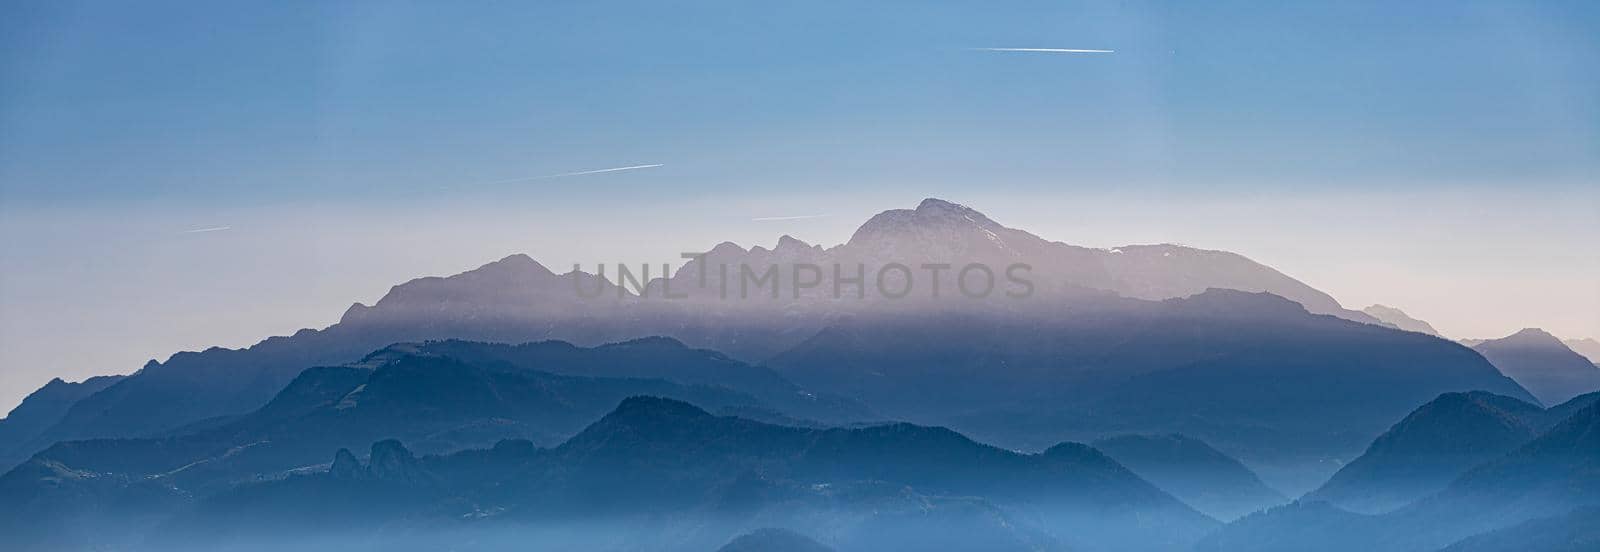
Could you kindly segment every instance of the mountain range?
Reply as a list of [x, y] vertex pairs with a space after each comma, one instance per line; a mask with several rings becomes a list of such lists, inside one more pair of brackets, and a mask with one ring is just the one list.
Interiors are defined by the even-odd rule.
[[[32, 456], [28, 463], [161, 483], [184, 495], [201, 496], [247, 481], [276, 478], [321, 462], [329, 451], [388, 438], [404, 438], [420, 451], [442, 453], [490, 445], [503, 439], [521, 439], [548, 445], [567, 439], [624, 397], [642, 394], [678, 398], [711, 408], [781, 420], [823, 418], [853, 414], [865, 420], [871, 414], [846, 399], [831, 400], [795, 387], [770, 372], [660, 337], [593, 348], [579, 348], [563, 342], [543, 342], [515, 346], [457, 341], [398, 344], [373, 353], [355, 364], [306, 369], [264, 407], [246, 415], [197, 423], [172, 436], [62, 441]], [[721, 383], [694, 383], [713, 377]]]
[[[422, 278], [396, 286], [373, 306], [353, 305], [335, 326], [268, 339], [247, 349], [178, 353], [75, 401], [55, 421], [35, 420], [0, 445], [0, 459], [12, 464], [61, 440], [166, 436], [197, 423], [244, 414], [265, 404], [307, 367], [342, 365], [393, 343], [448, 339], [517, 343], [558, 339], [583, 347], [660, 335], [767, 366], [804, 388], [863, 404], [884, 417], [957, 427], [982, 441], [1036, 451], [1060, 441], [1134, 432], [1178, 432], [1201, 438], [1251, 462], [1276, 465], [1265, 475], [1286, 474], [1289, 489], [1312, 486], [1333, 471], [1328, 459], [1354, 455], [1392, 420], [1439, 393], [1480, 389], [1516, 397], [1526, 393], [1473, 352], [1440, 339], [1391, 330], [1300, 282], [1235, 254], [1167, 245], [1094, 249], [1053, 242], [997, 223], [966, 206], [929, 198], [913, 209], [887, 211], [871, 218], [844, 244], [826, 249], [784, 237], [774, 249], [720, 244], [668, 277], [644, 283], [640, 295], [583, 271], [556, 274], [526, 256], [515, 255], [454, 276]], [[1020, 300], [1000, 293], [976, 300], [946, 288], [940, 297], [930, 284], [900, 298], [884, 296], [875, 284], [861, 284], [858, 298], [832, 296], [832, 269], [813, 287], [723, 299], [720, 282], [699, 286], [701, 276], [723, 274], [722, 266], [772, 266], [777, 274], [792, 273], [796, 263], [859, 268], [869, 275], [890, 264], [1006, 267], [1025, 262], [1033, 294]], [[1257, 393], [1237, 383], [1269, 382], [1273, 387]], [[1188, 393], [1199, 381], [1211, 387], [1209, 393]], [[665, 300], [667, 288], [687, 296]]]
[[[1372, 483], [1423, 451], [1457, 445], [1426, 440], [1440, 430], [1464, 432], [1473, 452], [1429, 473], [1460, 472], [1544, 439], [1587, 411], [1578, 399], [1547, 409], [1512, 373], [1547, 391], [1579, 393], [1585, 384], [1544, 368], [1552, 357], [1492, 344], [1483, 353], [1399, 324], [1389, 310], [1350, 311], [1326, 294], [1237, 254], [1171, 245], [1088, 248], [1045, 240], [955, 203], [933, 199], [872, 217], [845, 243], [825, 249], [785, 236], [772, 249], [721, 243], [669, 275], [639, 281], [614, 271], [556, 273], [520, 254], [454, 276], [420, 278], [394, 287], [372, 306], [353, 304], [334, 326], [266, 339], [250, 348], [178, 353], [129, 375], [46, 384], [0, 423], [0, 504], [0, 525], [20, 549], [261, 549], [299, 546], [498, 549], [528, 539], [558, 548], [706, 550], [767, 539], [804, 547], [803, 537], [834, 549], [1164, 550], [1187, 547], [1229, 519], [1216, 543], [1288, 516], [1363, 516], [1312, 500], [1253, 514], [1323, 484], [1344, 460], [1366, 453], [1318, 492], [1348, 504], [1371, 498], [1345, 481]], [[1400, 513], [1413, 502], [1380, 496], [1369, 509]], [[1448, 480], [1420, 480], [1407, 497], [1452, 487]], [[994, 279], [989, 294], [963, 287], [986, 272]], [[749, 290], [751, 267], [771, 278]]]
[[524, 441], [503, 441], [491, 448], [418, 458], [397, 440], [375, 442], [365, 461], [340, 449], [328, 470], [238, 487], [176, 512], [140, 545], [165, 550], [251, 550], [269, 538], [276, 546], [301, 547], [342, 543], [356, 549], [427, 549], [448, 543], [453, 549], [486, 550], [540, 548], [710, 550], [762, 527], [783, 527], [841, 551], [911, 547], [951, 550], [1161, 550], [1184, 547], [1216, 524], [1089, 447], [1067, 443], [1038, 454], [1021, 454], [978, 444], [945, 429], [896, 424], [847, 429], [794, 428], [713, 415], [681, 401], [635, 396], [561, 445], [546, 450]]

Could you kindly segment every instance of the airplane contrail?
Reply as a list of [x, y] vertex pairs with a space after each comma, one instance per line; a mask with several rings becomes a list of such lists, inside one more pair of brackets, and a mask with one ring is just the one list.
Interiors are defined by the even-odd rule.
[[566, 177], [605, 173], [636, 170], [661, 167], [665, 164], [644, 164], [638, 165], [579, 171], [555, 174], [509, 179], [482, 183], [482, 185], [492, 185]]
[[1114, 50], [1104, 49], [1076, 49], [1054, 48], [974, 48], [974, 50], [997, 52], [1021, 52], [1044, 53], [1114, 53]]
[[231, 226], [218, 226], [216, 227], [209, 227], [186, 230], [182, 233], [205, 233], [232, 230]]
[[777, 216], [769, 217], [759, 217], [750, 219], [753, 221], [775, 221], [798, 220], [828, 217], [828, 215], [824, 214], [816, 214], [814, 215]]

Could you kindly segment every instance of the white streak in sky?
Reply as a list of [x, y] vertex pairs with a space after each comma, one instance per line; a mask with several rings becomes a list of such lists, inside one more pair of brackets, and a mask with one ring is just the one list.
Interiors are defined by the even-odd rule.
[[505, 184], [519, 182], [558, 178], [605, 173], [636, 170], [661, 167], [665, 164], [645, 164], [639, 165], [579, 171], [547, 175], [519, 178], [488, 182], [481, 185], [488, 185]]
[[777, 221], [798, 220], [820, 218], [829, 216], [825, 214], [817, 214], [815, 215], [778, 216], [770, 217], [759, 217], [750, 219], [753, 221]]
[[1114, 50], [1104, 49], [1075, 49], [1053, 48], [974, 48], [974, 50], [996, 52], [1019, 52], [1042, 53], [1071, 53], [1075, 54], [1086, 53], [1114, 53]]
[[205, 233], [223, 231], [232, 230], [231, 226], [218, 226], [216, 227], [209, 227], [193, 229], [184, 231], [184, 233]]

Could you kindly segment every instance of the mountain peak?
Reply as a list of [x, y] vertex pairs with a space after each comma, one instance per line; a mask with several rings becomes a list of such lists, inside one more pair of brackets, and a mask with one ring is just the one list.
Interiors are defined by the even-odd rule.
[[1600, 370], [1590, 360], [1568, 348], [1566, 344], [1549, 333], [1537, 328], [1526, 328], [1506, 337], [1479, 343], [1472, 346], [1507, 376], [1515, 380], [1541, 401], [1549, 405], [1559, 404], [1579, 395], [1600, 390]]
[[833, 550], [804, 535], [787, 529], [775, 528], [763, 528], [737, 537], [721, 548], [716, 552], [828, 552]]
[[924, 218], [952, 218], [958, 220], [964, 220], [983, 227], [999, 226], [980, 212], [965, 205], [935, 198], [925, 198], [913, 212]]
[[998, 243], [999, 237], [996, 232], [1003, 233], [1008, 230], [979, 212], [963, 205], [935, 198], [924, 199], [915, 209], [896, 209], [880, 212], [861, 225], [848, 241], [846, 245], [861, 245], [875, 242], [881, 245], [890, 245], [903, 242], [905, 247], [913, 249], [938, 244], [947, 247], [960, 245], [950, 241], [955, 236], [985, 236]]
[[655, 396], [637, 395], [626, 398], [612, 411], [561, 445], [562, 449], [609, 449], [612, 453], [629, 456], [635, 455], [640, 442], [657, 441], [692, 440], [706, 438], [702, 433], [708, 426], [706, 422], [719, 419], [704, 410], [685, 402]]
[[533, 273], [541, 275], [555, 275], [550, 270], [526, 254], [516, 253], [484, 265], [477, 270], [482, 271], [490, 271], [497, 272], [501, 271], [513, 273]]
[[364, 470], [359, 461], [352, 452], [345, 448], [340, 448], [336, 453], [329, 472], [333, 477], [341, 479], [360, 479], [364, 474]]
[[651, 426], [674, 420], [696, 420], [714, 417], [708, 412], [686, 402], [660, 397], [639, 395], [626, 398], [611, 413], [606, 415], [597, 425], [606, 422], [634, 426]]
[[1560, 340], [1553, 335], [1539, 328], [1530, 327], [1520, 330], [1502, 340], [1513, 340], [1520, 343], [1531, 344], [1560, 344]]
[[1368, 455], [1375, 452], [1412, 454], [1421, 453], [1466, 453], [1483, 450], [1507, 450], [1537, 433], [1530, 420], [1543, 411], [1540, 407], [1517, 399], [1481, 391], [1444, 393], [1418, 408], [1376, 439], [1368, 449]]
[[688, 346], [678, 339], [666, 336], [657, 335], [637, 338], [604, 344], [595, 349], [615, 350], [624, 349], [639, 351], [652, 351], [662, 353], [669, 353], [690, 350]]
[[417, 459], [412, 452], [395, 439], [388, 439], [372, 444], [368, 472], [373, 479], [395, 481], [413, 481], [418, 479]]
[[1387, 512], [1440, 490], [1473, 466], [1515, 449], [1538, 434], [1537, 421], [1544, 411], [1539, 406], [1514, 398], [1481, 391], [1444, 393], [1418, 408], [1373, 441], [1362, 455], [1346, 465], [1318, 489], [1307, 495], [1308, 499], [1330, 502], [1348, 510], [1367, 514]]
[[1248, 318], [1303, 315], [1306, 311], [1303, 305], [1269, 292], [1253, 292], [1222, 288], [1209, 288], [1204, 291], [1184, 298], [1170, 299], [1164, 302], [1187, 312], [1216, 316], [1235, 318], [1243, 317]]
[[778, 240], [777, 244], [772, 251], [785, 251], [795, 249], [805, 249], [812, 246], [803, 241], [784, 233]]
[[1381, 304], [1373, 304], [1360, 311], [1377, 319], [1381, 322], [1403, 330], [1438, 336], [1439, 332], [1428, 323], [1411, 316], [1401, 309]]
[[942, 199], [929, 197], [921, 201], [915, 210], [923, 212], [936, 211], [944, 211], [968, 213], [976, 213], [978, 212], [964, 205]]

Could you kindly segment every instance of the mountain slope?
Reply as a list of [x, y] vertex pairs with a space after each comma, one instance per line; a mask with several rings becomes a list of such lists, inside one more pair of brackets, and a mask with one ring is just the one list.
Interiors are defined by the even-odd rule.
[[1440, 336], [1436, 329], [1426, 322], [1412, 317], [1400, 309], [1379, 304], [1375, 304], [1362, 309], [1362, 312], [1372, 316], [1385, 324], [1407, 331], [1411, 331], [1436, 336]]
[[1600, 368], [1586, 358], [1570, 350], [1558, 339], [1542, 330], [1527, 328], [1504, 338], [1482, 342], [1474, 347], [1507, 375], [1521, 384], [1548, 406], [1564, 402], [1578, 395], [1600, 390]]
[[555, 275], [524, 255], [515, 255], [449, 278], [424, 278], [396, 286], [374, 308], [354, 304], [338, 324], [323, 330], [302, 330], [288, 337], [272, 337], [245, 349], [212, 348], [199, 352], [179, 352], [164, 362], [151, 361], [136, 373], [74, 403], [63, 416], [39, 435], [11, 446], [12, 456], [30, 454], [58, 441], [104, 437], [135, 437], [157, 435], [206, 419], [248, 413], [264, 404], [306, 367], [349, 363], [376, 349], [397, 342], [445, 338], [460, 338], [519, 342], [566, 337], [580, 343], [599, 344], [625, 332], [606, 333], [594, 316], [609, 317], [616, 302], [598, 298], [583, 303], [572, 293], [574, 281], [585, 282], [594, 278], [583, 274]]
[[1311, 489], [1332, 474], [1327, 457], [1354, 457], [1395, 420], [1443, 392], [1483, 389], [1532, 401], [1532, 397], [1471, 349], [1434, 337], [1308, 313], [1298, 304], [1267, 294], [1214, 290], [1191, 297], [1155, 303], [1122, 299], [1074, 302], [1045, 318], [1010, 311], [945, 314], [941, 316], [859, 317], [839, 321], [767, 364], [806, 388], [860, 399], [888, 416], [951, 426], [984, 441], [1031, 451], [1061, 440], [1088, 440], [1119, 433], [1181, 433], [1203, 440], [1256, 466], [1277, 465], [1287, 489]]
[[1249, 513], [1288, 502], [1282, 494], [1268, 487], [1251, 471], [1237, 460], [1218, 451], [1201, 441], [1176, 434], [1163, 435], [1122, 435], [1094, 441], [1093, 446], [1165, 491], [1172, 494], [1198, 510], [1220, 520], [1232, 520]]
[[1506, 528], [1467, 538], [1441, 550], [1441, 552], [1582, 552], [1600, 550], [1600, 508], [1584, 508], [1563, 515], [1529, 521]]
[[[1531, 441], [1505, 455], [1471, 469], [1437, 493], [1398, 510], [1383, 515], [1367, 516], [1343, 511], [1324, 502], [1302, 502], [1238, 520], [1204, 539], [1196, 550], [1263, 551], [1272, 550], [1406, 552], [1433, 551], [1477, 535], [1496, 540], [1494, 532], [1537, 520], [1547, 520], [1600, 507], [1600, 405], [1591, 405], [1580, 410]], [[1535, 522], [1534, 526], [1559, 531], [1565, 526], [1559, 519], [1553, 523]]]
[[1365, 513], [1380, 513], [1393, 510], [1440, 490], [1470, 468], [1502, 455], [1531, 440], [1544, 429], [1539, 422], [1544, 410], [1529, 403], [1483, 392], [1446, 393], [1419, 408], [1374, 441], [1363, 455], [1345, 466], [1321, 487], [1306, 496], [1303, 500], [1323, 500], [1350, 511]]
[[832, 549], [798, 533], [782, 529], [764, 528], [737, 537], [719, 549], [718, 552], [828, 552]]
[[1593, 338], [1583, 338], [1579, 339], [1571, 339], [1563, 340], [1563, 342], [1568, 348], [1585, 357], [1593, 363], [1600, 365], [1600, 341]]
[[673, 338], [649, 337], [583, 348], [559, 340], [511, 345], [454, 340], [432, 341], [414, 346], [417, 354], [442, 356], [477, 365], [510, 367], [572, 376], [657, 379], [685, 385], [723, 387], [756, 397], [765, 405], [787, 416], [836, 424], [871, 420], [876, 416], [870, 409], [853, 400], [813, 392], [796, 385], [770, 369], [741, 362], [715, 351], [690, 348]]
[[[195, 433], [165, 438], [88, 440], [59, 442], [0, 478], [6, 486], [62, 504], [57, 515], [70, 520], [76, 513], [91, 512], [138, 490], [131, 482], [168, 489], [176, 496], [201, 497], [250, 481], [281, 478], [324, 462], [328, 451], [389, 438], [405, 438], [424, 451], [443, 452], [485, 446], [503, 439], [531, 439], [554, 444], [574, 434], [624, 397], [644, 393], [691, 400], [714, 408], [767, 409], [757, 398], [722, 387], [681, 385], [657, 379], [576, 377], [477, 360], [472, 364], [426, 352], [426, 344], [388, 347], [356, 365], [307, 369], [269, 404], [249, 415]], [[89, 474], [77, 479], [98, 481], [94, 498], [75, 503], [73, 488], [55, 485], [64, 478], [44, 473]], [[624, 360], [592, 349], [576, 349], [564, 344], [541, 344], [566, 352], [574, 364]], [[454, 342], [445, 347], [458, 352], [507, 347]]]
[[22, 453], [5, 448], [33, 440], [62, 418], [69, 409], [78, 401], [120, 381], [125, 376], [100, 376], [87, 379], [83, 382], [71, 383], [55, 378], [28, 396], [0, 422], [0, 461]]
[[1543, 418], [1545, 428], [1566, 419], [1580, 410], [1600, 401], [1600, 391], [1597, 391], [1578, 396], [1565, 402], [1546, 409]]

